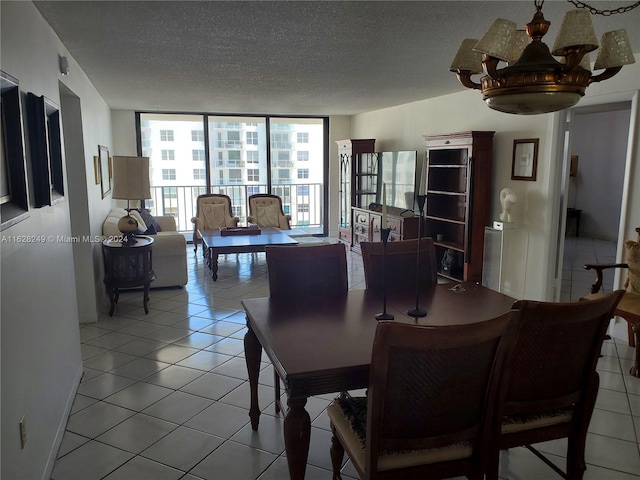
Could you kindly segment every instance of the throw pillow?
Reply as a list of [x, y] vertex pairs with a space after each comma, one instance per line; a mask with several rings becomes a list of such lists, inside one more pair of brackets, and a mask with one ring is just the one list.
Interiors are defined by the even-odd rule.
[[640, 294], [640, 243], [628, 239], [624, 244], [626, 249], [627, 257], [627, 261], [629, 268], [628, 277], [625, 286], [628, 293]]
[[280, 211], [277, 205], [272, 205], [264, 207], [257, 207], [257, 224], [262, 227], [279, 227], [279, 221]]
[[154, 228], [156, 233], [162, 230], [159, 224], [155, 218], [153, 217], [148, 209], [137, 209], [137, 210], [147, 226], [149, 226], [153, 225]]
[[147, 231], [143, 231], [139, 230], [139, 233], [143, 235], [156, 235], [157, 233], [157, 232], [153, 224], [150, 224], [146, 230]]
[[202, 204], [201, 206], [205, 229], [211, 229], [218, 228], [226, 226], [225, 221], [225, 215], [224, 213], [225, 205], [221, 204]]

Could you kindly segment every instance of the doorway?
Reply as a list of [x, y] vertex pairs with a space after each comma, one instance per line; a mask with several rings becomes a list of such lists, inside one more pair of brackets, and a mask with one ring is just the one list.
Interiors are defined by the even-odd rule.
[[[594, 273], [583, 269], [584, 263], [614, 263], [616, 259], [621, 217], [631, 110], [631, 101], [577, 108], [572, 113], [570, 125], [571, 140], [568, 155], [568, 181], [566, 185], [566, 207], [563, 263], [560, 301], [575, 301], [590, 291], [591, 285], [595, 279]], [[604, 290], [612, 291], [614, 283], [613, 270], [604, 279]]]

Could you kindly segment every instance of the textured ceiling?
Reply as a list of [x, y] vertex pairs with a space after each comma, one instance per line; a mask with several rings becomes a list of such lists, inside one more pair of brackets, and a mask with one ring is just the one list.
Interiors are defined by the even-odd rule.
[[[126, 109], [191, 112], [350, 115], [464, 90], [448, 68], [462, 38], [479, 38], [497, 17], [510, 18], [522, 29], [535, 13], [533, 1], [469, 1], [318, 1], [51, 1], [34, 3], [112, 109]], [[623, 27], [627, 28], [635, 51], [640, 51], [640, 12], [640, 8], [622, 15], [593, 17], [597, 34]], [[565, 1], [546, 1], [543, 12], [552, 25], [545, 42], [551, 47], [565, 11], [574, 7]], [[616, 8], [629, 2], [592, 2], [600, 8]]]

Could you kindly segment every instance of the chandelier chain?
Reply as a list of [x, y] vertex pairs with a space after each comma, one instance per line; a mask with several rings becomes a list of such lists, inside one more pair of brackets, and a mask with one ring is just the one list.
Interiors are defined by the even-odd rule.
[[566, 0], [573, 4], [578, 8], [583, 8], [588, 10], [591, 14], [595, 15], [597, 14], [605, 16], [609, 16], [620, 13], [625, 13], [634, 9], [640, 5], [640, 1], [637, 1], [636, 3], [614, 9], [603, 10], [599, 10], [579, 0]]

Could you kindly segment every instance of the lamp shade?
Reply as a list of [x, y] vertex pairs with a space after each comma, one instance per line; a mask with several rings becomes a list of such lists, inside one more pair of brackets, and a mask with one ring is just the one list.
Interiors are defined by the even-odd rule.
[[590, 14], [587, 10], [581, 10], [577, 9], [566, 12], [560, 31], [553, 46], [552, 53], [557, 56], [565, 55], [568, 49], [574, 47], [583, 47], [585, 52], [591, 52], [598, 48], [598, 41], [591, 21]]
[[117, 199], [136, 200], [151, 199], [149, 171], [149, 157], [121, 156], [113, 156], [113, 177], [114, 182], [112, 198]]
[[450, 66], [450, 71], [463, 70], [467, 70], [474, 74], [483, 73], [482, 62], [482, 54], [473, 50], [473, 48], [477, 42], [477, 39], [465, 39], [461, 44]]
[[605, 68], [620, 67], [626, 65], [635, 63], [635, 59], [631, 48], [627, 33], [625, 29], [618, 30], [607, 32], [602, 35], [602, 39], [601, 46], [598, 52], [594, 67], [596, 70]]
[[507, 62], [510, 57], [510, 51], [515, 40], [516, 30], [516, 22], [500, 18], [495, 20], [491, 27], [477, 43], [474, 48], [475, 51], [480, 52]]
[[508, 56], [507, 61], [510, 65], [516, 62], [521, 56], [525, 48], [529, 43], [530, 40], [525, 30], [516, 30], [513, 41], [508, 47]]

